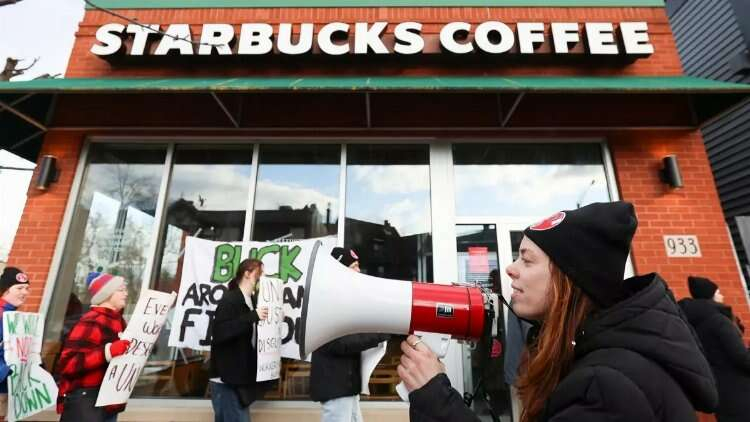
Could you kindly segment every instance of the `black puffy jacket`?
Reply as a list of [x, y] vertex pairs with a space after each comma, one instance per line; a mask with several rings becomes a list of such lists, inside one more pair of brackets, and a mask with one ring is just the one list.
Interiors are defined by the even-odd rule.
[[342, 337], [328, 343], [321, 347], [312, 354], [312, 362], [310, 386], [312, 400], [322, 402], [337, 398], [358, 395], [361, 391], [361, 352], [376, 346], [381, 342], [389, 339], [390, 335], [374, 334], [355, 334]]
[[[630, 278], [624, 282], [632, 292], [626, 299], [589, 317], [584, 323], [580, 335], [576, 338], [575, 359], [572, 369], [560, 382], [548, 400], [539, 421], [673, 422], [689, 422], [697, 419], [694, 409], [711, 412], [717, 405], [717, 394], [711, 370], [688, 323], [683, 317], [671, 293], [657, 274]], [[458, 422], [479, 420], [463, 403], [459, 393], [451, 388], [447, 377], [440, 374], [422, 388], [411, 393], [410, 421], [443, 421]]]
[[708, 299], [683, 299], [679, 303], [700, 338], [706, 357], [714, 372], [719, 394], [719, 407], [717, 412], [718, 422], [750, 421], [750, 351], [743, 342], [741, 334], [734, 322], [731, 308]]
[[257, 352], [251, 341], [254, 332], [257, 328], [258, 315], [247, 306], [242, 290], [238, 288], [225, 292], [217, 307], [212, 328], [212, 335], [210, 365], [210, 377], [220, 377], [223, 382], [236, 388], [241, 388], [247, 392], [246, 397], [260, 397], [265, 389], [265, 383], [256, 383], [257, 361]]

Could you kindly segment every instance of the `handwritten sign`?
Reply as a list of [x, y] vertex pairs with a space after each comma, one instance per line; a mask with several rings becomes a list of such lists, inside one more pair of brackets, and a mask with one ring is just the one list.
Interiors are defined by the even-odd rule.
[[284, 318], [282, 296], [283, 287], [280, 279], [261, 277], [257, 304], [258, 308], [266, 307], [268, 311], [268, 319], [258, 322], [257, 329], [257, 381], [266, 381], [280, 378], [282, 329]]
[[217, 242], [191, 237], [186, 240], [185, 257], [181, 282], [168, 343], [172, 347], [189, 348], [202, 351], [210, 351], [212, 326], [216, 307], [226, 291], [228, 282], [233, 278], [241, 261], [247, 258], [260, 259], [264, 264], [264, 272], [280, 280], [283, 311], [281, 356], [300, 360], [298, 341], [302, 304], [304, 296], [305, 275], [314, 244], [319, 240], [323, 242], [323, 248], [329, 252], [336, 243], [335, 237], [285, 242], [237, 242], [231, 243]]
[[13, 422], [35, 414], [55, 404], [57, 399], [58, 389], [52, 376], [40, 367], [44, 317], [38, 313], [14, 312], [4, 312], [3, 317], [3, 329], [5, 353], [5, 359], [12, 373], [8, 378], [9, 383], [8, 410], [7, 417], [9, 422]]
[[104, 377], [95, 406], [99, 407], [108, 405], [125, 403], [131, 395], [139, 375], [151, 353], [152, 349], [167, 318], [176, 296], [175, 292], [167, 293], [151, 290], [145, 290], [141, 294], [129, 323], [121, 338], [132, 340], [125, 354], [118, 356], [111, 360]]

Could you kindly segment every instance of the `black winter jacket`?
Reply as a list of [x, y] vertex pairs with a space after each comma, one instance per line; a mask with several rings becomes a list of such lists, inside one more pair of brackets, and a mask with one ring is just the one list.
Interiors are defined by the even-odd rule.
[[251, 341], [252, 336], [259, 318], [256, 312], [250, 310], [246, 303], [245, 298], [241, 290], [239, 288], [226, 291], [216, 309], [212, 330], [210, 373], [210, 377], [220, 377], [223, 382], [236, 388], [243, 388], [250, 397], [259, 397], [263, 392], [262, 383], [256, 383], [257, 361], [257, 352]]
[[389, 339], [390, 335], [374, 334], [355, 334], [342, 337], [326, 344], [313, 352], [310, 384], [312, 400], [322, 402], [337, 398], [358, 395], [361, 391], [361, 352], [376, 346], [381, 342]]
[[[655, 274], [628, 279], [624, 283], [632, 291], [626, 299], [589, 317], [576, 339], [575, 358], [571, 371], [563, 378], [550, 397], [538, 421], [567, 422], [605, 421], [610, 422], [687, 422], [696, 420], [695, 410], [712, 411], [717, 404], [717, 394], [710, 368], [690, 327], [663, 281]], [[443, 421], [458, 422], [479, 420], [463, 403], [459, 393], [451, 388], [447, 377], [440, 374], [423, 387], [410, 393], [410, 421]]]
[[683, 299], [679, 303], [700, 338], [706, 357], [714, 372], [719, 394], [719, 407], [717, 412], [718, 422], [750, 421], [750, 351], [743, 342], [741, 334], [734, 322], [731, 308], [708, 299]]

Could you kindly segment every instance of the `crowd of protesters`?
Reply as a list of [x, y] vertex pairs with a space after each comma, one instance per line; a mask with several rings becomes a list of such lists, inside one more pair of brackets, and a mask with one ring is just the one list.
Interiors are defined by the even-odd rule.
[[[706, 277], [690, 276], [687, 281], [691, 297], [677, 302], [663, 279], [655, 273], [624, 279], [625, 266], [638, 221], [633, 206], [625, 202], [591, 204], [574, 210], [562, 211], [525, 229], [517, 260], [505, 269], [513, 290], [505, 345], [491, 349], [503, 350], [504, 366], [486, 376], [496, 383], [516, 386], [521, 403], [520, 422], [569, 421], [697, 421], [696, 411], [716, 413], [719, 422], [750, 421], [750, 351], [743, 341], [744, 326], [725, 303], [718, 285]], [[92, 272], [85, 278], [91, 306], [67, 331], [54, 371], [59, 386], [58, 411], [65, 422], [114, 422], [126, 405], [94, 406], [109, 361], [127, 352], [131, 341], [119, 337], [127, 325], [122, 313], [129, 298], [124, 278], [104, 272]], [[268, 317], [268, 308], [257, 306], [257, 284], [263, 273], [263, 263], [255, 258], [242, 261], [216, 309], [210, 355], [210, 392], [216, 422], [250, 422], [249, 406], [265, 392], [267, 383], [256, 383], [257, 357], [257, 324]], [[391, 338], [386, 334], [357, 334], [336, 339], [312, 353], [311, 398], [322, 403], [322, 422], [362, 422], [359, 402], [361, 353]], [[397, 372], [410, 394], [410, 420], [456, 422], [480, 420], [457, 390], [453, 389], [442, 362], [418, 337], [411, 335], [401, 345], [402, 354]], [[29, 295], [29, 277], [19, 268], [6, 267], [0, 278], [0, 325], [3, 312], [17, 310]], [[0, 418], [6, 412], [9, 369], [4, 358], [0, 329]], [[359, 271], [359, 259], [353, 250], [335, 247], [331, 256], [353, 271]], [[499, 292], [499, 274], [494, 274], [492, 289]]]

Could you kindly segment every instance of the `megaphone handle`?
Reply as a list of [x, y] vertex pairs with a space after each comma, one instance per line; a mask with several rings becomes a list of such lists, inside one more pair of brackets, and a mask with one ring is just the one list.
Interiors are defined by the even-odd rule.
[[[437, 355], [438, 359], [442, 359], [446, 356], [450, 342], [451, 336], [443, 334], [424, 332], [415, 332], [414, 335], [418, 336], [422, 340], [422, 344], [424, 344]], [[397, 392], [402, 401], [408, 402], [409, 392], [402, 380], [396, 387]]]

